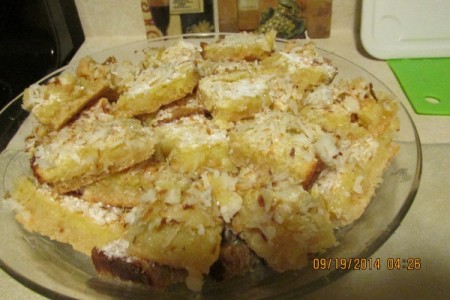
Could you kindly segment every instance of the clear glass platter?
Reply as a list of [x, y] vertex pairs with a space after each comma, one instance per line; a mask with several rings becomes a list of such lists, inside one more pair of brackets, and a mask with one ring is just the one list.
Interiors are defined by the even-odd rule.
[[[282, 298], [291, 298], [307, 294], [332, 282], [350, 271], [337, 269], [315, 270], [311, 265], [299, 271], [279, 274], [262, 268], [243, 277], [239, 277], [222, 282], [207, 280], [200, 294], [193, 293], [182, 284], [174, 286], [163, 292], [155, 292], [143, 287], [124, 283], [98, 276], [89, 258], [75, 251], [71, 247], [25, 231], [15, 220], [11, 202], [2, 200], [7, 199], [9, 191], [15, 178], [28, 170], [28, 157], [23, 152], [23, 139], [31, 129], [31, 122], [27, 112], [21, 108], [22, 94], [5, 107], [0, 113], [1, 130], [0, 135], [0, 234], [2, 241], [0, 245], [0, 267], [15, 279], [38, 293], [51, 298], [104, 299], [126, 298], [135, 299], [145, 298], [160, 299], [184, 298], [220, 299], [249, 298], [254, 299], [271, 297]], [[364, 214], [359, 220], [337, 232], [339, 245], [320, 256], [326, 258], [368, 258], [389, 238], [398, 227], [413, 202], [419, 185], [422, 167], [422, 158], [420, 142], [416, 129], [405, 108], [400, 104], [399, 116], [401, 127], [394, 140], [401, 146], [400, 151], [391, 165], [385, 172], [384, 179]], [[198, 45], [202, 42], [213, 42], [219, 35], [186, 35], [182, 37], [171, 37], [129, 44], [91, 55], [95, 60], [102, 61], [111, 56], [121, 59], [138, 60], [141, 54], [140, 50], [148, 47], [167, 46], [175, 43], [181, 38]], [[375, 90], [393, 94], [381, 81], [360, 67], [349, 61], [324, 50], [320, 50], [321, 54], [332, 61], [339, 71], [337, 79], [362, 77], [373, 84]], [[62, 71], [61, 69], [40, 81], [45, 81]], [[280, 47], [285, 41], [277, 41]], [[76, 63], [65, 68], [74, 68]]]

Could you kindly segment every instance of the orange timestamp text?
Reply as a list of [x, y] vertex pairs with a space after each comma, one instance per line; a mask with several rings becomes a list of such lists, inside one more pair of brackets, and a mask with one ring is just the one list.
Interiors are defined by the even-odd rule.
[[312, 263], [312, 268], [315, 270], [381, 270], [384, 266], [388, 270], [420, 270], [422, 266], [422, 262], [420, 258], [387, 258], [385, 261], [380, 258], [313, 258]]

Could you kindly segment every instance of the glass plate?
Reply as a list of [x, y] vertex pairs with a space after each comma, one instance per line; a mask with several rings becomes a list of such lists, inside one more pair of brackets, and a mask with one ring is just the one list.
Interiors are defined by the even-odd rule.
[[[196, 298], [200, 295], [191, 292], [182, 284], [173, 286], [163, 292], [155, 292], [145, 288], [97, 276], [90, 258], [76, 252], [71, 247], [25, 231], [15, 220], [11, 202], [0, 201], [0, 232], [2, 240], [0, 247], [0, 266], [11, 276], [26, 286], [45, 296], [53, 298], [93, 298], [97, 299], [128, 298], [135, 299], [152, 297], [160, 299], [179, 298]], [[394, 139], [401, 146], [401, 150], [385, 173], [384, 181], [377, 190], [376, 195], [367, 208], [364, 214], [359, 220], [337, 232], [339, 245], [323, 254], [323, 258], [366, 258], [371, 256], [392, 234], [399, 225], [410, 207], [418, 189], [422, 165], [422, 158], [419, 138], [414, 125], [405, 108], [400, 104], [399, 116], [402, 127]], [[206, 281], [200, 296], [205, 299], [234, 298], [263, 298], [268, 297], [287, 298], [303, 295], [322, 287], [346, 274], [350, 270], [314, 270], [311, 265], [299, 271], [279, 274], [263, 268], [247, 275], [222, 282]], [[0, 137], [0, 196], [6, 199], [14, 178], [27, 171], [29, 162], [22, 150], [23, 138], [31, 129], [31, 122], [27, 112], [21, 109], [22, 94], [0, 112], [0, 122], [2, 130]], [[168, 46], [183, 38], [197, 45], [201, 42], [211, 42], [217, 38], [216, 33], [207, 35], [189, 35], [151, 40], [121, 46], [92, 55], [94, 59], [101, 61], [112, 55], [120, 59], [138, 60], [141, 54], [140, 50], [150, 46]], [[338, 78], [354, 78], [360, 76], [371, 82], [376, 90], [392, 94], [384, 84], [368, 72], [349, 61], [324, 50], [319, 50], [323, 56], [329, 58], [339, 71]], [[62, 69], [41, 80], [45, 81], [62, 71]], [[280, 47], [285, 41], [277, 41]], [[74, 68], [75, 63], [65, 68]]]

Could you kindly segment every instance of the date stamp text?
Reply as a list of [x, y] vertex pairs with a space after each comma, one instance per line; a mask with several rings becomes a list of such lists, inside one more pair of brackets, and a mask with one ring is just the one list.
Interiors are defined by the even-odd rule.
[[380, 270], [384, 268], [388, 270], [420, 270], [422, 267], [422, 262], [420, 258], [389, 258], [385, 259], [377, 258], [313, 258], [312, 263], [312, 268], [315, 270]]

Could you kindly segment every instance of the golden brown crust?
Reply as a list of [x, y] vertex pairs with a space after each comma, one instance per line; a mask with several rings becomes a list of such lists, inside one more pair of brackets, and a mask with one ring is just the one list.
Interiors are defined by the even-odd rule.
[[195, 62], [191, 61], [186, 61], [174, 66], [170, 64], [152, 69], [147, 69], [137, 76], [134, 82], [128, 86], [127, 90], [120, 96], [114, 109], [114, 114], [117, 116], [132, 117], [151, 113], [155, 112], [163, 106], [183, 98], [192, 93], [196, 86], [200, 77], [196, 68]]
[[54, 240], [69, 244], [76, 250], [90, 256], [91, 249], [96, 246], [101, 247], [110, 242], [122, 236], [126, 230], [126, 226], [124, 222], [120, 221], [126, 211], [113, 208], [107, 208], [100, 205], [90, 205], [75, 197], [57, 195], [51, 189], [35, 185], [30, 179], [23, 178], [17, 183], [12, 195], [21, 205], [21, 209], [17, 212], [16, 218], [28, 231], [35, 232], [49, 237]]
[[198, 115], [207, 117], [210, 116], [210, 112], [201, 104], [198, 101], [197, 97], [193, 95], [190, 95], [182, 99], [161, 107], [156, 113], [148, 115], [143, 116], [142, 118], [147, 125], [157, 127], [165, 124], [172, 123], [176, 122], [182, 118], [189, 118]]
[[275, 40], [276, 32], [269, 32], [264, 35], [255, 35], [247, 33], [243, 33], [235, 35], [231, 35], [210, 44], [205, 43], [201, 43], [202, 53], [202, 58], [214, 61], [230, 60], [228, 61], [259, 61], [271, 55], [275, 50]]
[[245, 242], [236, 235], [231, 229], [225, 228], [222, 234], [222, 240], [221, 249], [218, 260], [211, 266], [210, 274], [214, 279], [223, 280], [238, 276], [243, 276], [257, 267], [261, 262], [261, 261]]
[[125, 281], [130, 281], [136, 283], [144, 284], [146, 286], [161, 290], [165, 289], [168, 286], [185, 280], [188, 274], [186, 270], [178, 268], [173, 268], [143, 259], [132, 259], [125, 257], [112, 257], [95, 247], [92, 251], [91, 257], [96, 271], [101, 274], [115, 277]]
[[99, 103], [83, 113], [77, 120], [60, 130], [36, 140], [36, 144], [30, 149], [32, 157], [32, 170], [40, 182], [44, 182], [54, 187], [61, 193], [71, 192], [110, 174], [126, 169], [151, 157], [154, 152], [155, 139], [152, 132], [142, 126], [140, 121], [135, 119], [115, 118], [105, 112], [108, 103], [106, 99], [102, 99]]
[[[54, 86], [48, 89], [52, 89], [61, 90], [58, 100], [49, 99], [45, 99], [40, 103], [34, 106], [31, 111], [43, 125], [45, 125], [52, 130], [58, 130], [75, 118], [85, 107], [103, 97], [113, 95], [106, 82], [96, 81], [94, 82], [87, 82], [82, 84], [78, 84], [73, 87], [66, 87], [56, 82]], [[84, 92], [78, 92], [78, 96], [69, 100], [70, 94], [77, 92], [72, 90], [81, 90]], [[42, 93], [49, 93], [44, 90], [46, 90], [47, 86], [42, 86]], [[34, 91], [29, 91], [25, 94], [30, 95], [37, 92]]]
[[148, 160], [124, 170], [114, 174], [111, 174], [92, 183], [86, 186], [81, 189], [81, 197], [88, 202], [96, 203], [100, 203], [117, 207], [133, 208], [139, 205], [141, 197], [148, 188], [149, 182], [145, 179], [150, 173], [155, 172], [156, 168], [151, 160]]
[[[158, 289], [163, 289], [170, 285], [185, 281], [188, 276], [188, 271], [185, 269], [164, 265], [141, 258], [108, 254], [107, 252], [98, 248], [94, 248], [91, 255], [92, 261], [98, 273], [119, 278], [123, 280], [139, 283]], [[239, 238], [229, 229], [224, 229], [223, 236], [219, 256], [217, 260], [211, 267], [210, 273], [211, 277], [219, 281], [238, 276], [243, 276], [258, 266], [261, 262], [260, 260], [244, 241]]]

